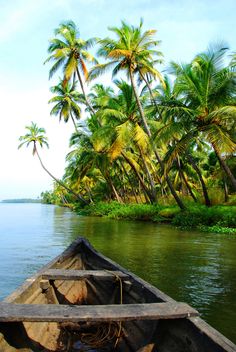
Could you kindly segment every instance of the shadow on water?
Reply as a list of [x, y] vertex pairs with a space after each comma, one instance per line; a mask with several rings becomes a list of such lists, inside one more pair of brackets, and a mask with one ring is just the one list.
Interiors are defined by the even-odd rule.
[[0, 205], [0, 233], [1, 237], [0, 258], [0, 280], [8, 284], [4, 288], [0, 288], [0, 297], [7, 295], [29, 275], [63, 250], [78, 236], [84, 236], [101, 252], [156, 286], [178, 301], [185, 301], [199, 310], [203, 318], [228, 337], [236, 342], [236, 301], [235, 297], [236, 281], [236, 236], [181, 231], [169, 226], [161, 226], [151, 223], [139, 222], [117, 221], [104, 218], [98, 218], [78, 216], [67, 209], [46, 205], [33, 204], [29, 205]]

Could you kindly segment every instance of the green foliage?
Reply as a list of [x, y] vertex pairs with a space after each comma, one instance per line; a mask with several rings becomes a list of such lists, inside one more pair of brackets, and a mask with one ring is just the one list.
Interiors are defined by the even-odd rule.
[[236, 228], [232, 228], [219, 226], [218, 225], [210, 226], [202, 226], [204, 225], [200, 226], [199, 225], [199, 229], [204, 232], [212, 233], [229, 234], [236, 234]]
[[131, 205], [126, 205], [122, 207], [119, 207], [114, 209], [109, 213], [108, 217], [114, 219], [119, 219], [138, 220], [149, 221], [154, 219], [155, 215], [157, 214], [159, 209], [158, 206], [145, 204], [129, 204]]
[[172, 222], [173, 225], [182, 227], [183, 228], [196, 228], [200, 226], [205, 226], [210, 227], [214, 226], [223, 227], [235, 227], [236, 223], [236, 207], [234, 206], [229, 207], [225, 206], [216, 206], [208, 208], [208, 207], [201, 205], [193, 207], [183, 212], [179, 212], [174, 218]]
[[[76, 205], [80, 213], [99, 216], [107, 216], [114, 219], [149, 220], [159, 222], [172, 222], [177, 226], [192, 228], [200, 226], [230, 228], [235, 226], [235, 210], [220, 206], [229, 196], [230, 204], [236, 204], [231, 192], [236, 191], [236, 159], [235, 155], [236, 147], [236, 78], [235, 71], [225, 58], [228, 50], [224, 43], [209, 47], [206, 52], [198, 54], [189, 63], [183, 64], [171, 63], [172, 80], [167, 75], [163, 78], [155, 65], [160, 63], [162, 55], [158, 50], [159, 41], [155, 39], [156, 30], [144, 30], [142, 20], [137, 27], [122, 21], [121, 26], [109, 28], [113, 38], [81, 40], [78, 29], [72, 20], [60, 24], [49, 44], [47, 61], [51, 62], [50, 77], [60, 70], [63, 80], [51, 89], [55, 95], [49, 102], [54, 104], [51, 113], [66, 121], [72, 120], [75, 126], [75, 133], [71, 136], [70, 145], [74, 149], [67, 155], [67, 165], [63, 178], [65, 192], [55, 189], [49, 201], [70, 204], [74, 200], [68, 193], [73, 194], [85, 204], [91, 205], [82, 209]], [[86, 96], [84, 84], [108, 70], [112, 70], [113, 77], [125, 71], [130, 82], [125, 79], [113, 81], [114, 89], [97, 82]], [[26, 129], [34, 132], [21, 137], [21, 145], [33, 142], [34, 154], [36, 150], [36, 142], [41, 145], [48, 143], [42, 137], [44, 131], [33, 124]], [[99, 47], [97, 55], [105, 59], [101, 64], [87, 51], [95, 42]], [[82, 119], [80, 125], [75, 121], [84, 116], [84, 112], [88, 113], [88, 118]], [[87, 72], [86, 62], [95, 63]], [[206, 208], [198, 203], [204, 203], [213, 208]], [[79, 90], [75, 87], [77, 78], [79, 83]], [[181, 212], [175, 203], [182, 209], [188, 209]], [[149, 205], [158, 201], [158, 205]], [[63, 184], [53, 177], [58, 184]]]
[[225, 198], [223, 189], [212, 187], [211, 189], [210, 187], [208, 194], [209, 192], [209, 196], [211, 200], [211, 204], [214, 205], [216, 205], [224, 203], [224, 200]]
[[170, 207], [167, 207], [159, 211], [158, 215], [164, 218], [169, 219], [173, 219], [176, 215], [180, 213], [180, 209], [178, 207], [174, 206]]
[[229, 196], [229, 202], [228, 200], [227, 205], [231, 205], [236, 206], [236, 194], [232, 195]]
[[99, 202], [99, 203], [87, 206], [82, 209], [77, 208], [77, 212], [81, 215], [106, 216], [112, 219], [138, 220], [145, 221], [151, 221], [159, 223], [170, 223], [183, 229], [199, 229], [204, 232], [227, 233], [232, 234], [236, 233], [236, 207], [220, 206], [216, 206], [209, 208], [203, 205], [191, 206], [188, 210], [182, 211], [176, 206], [166, 206], [142, 204], [122, 204], [115, 202]]
[[77, 212], [81, 215], [107, 216], [110, 218], [115, 219], [141, 220], [146, 220], [144, 221], [153, 220], [158, 213], [159, 209], [158, 205], [138, 204], [121, 204], [117, 202], [111, 202], [107, 203], [103, 202], [99, 202], [99, 203], [87, 206], [83, 209], [77, 209]]

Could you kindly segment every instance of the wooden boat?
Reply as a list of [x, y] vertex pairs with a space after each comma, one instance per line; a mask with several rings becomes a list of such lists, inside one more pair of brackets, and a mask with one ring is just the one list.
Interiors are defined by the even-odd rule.
[[27, 280], [22, 286], [0, 303], [0, 352], [6, 352], [19, 351], [23, 352], [36, 351], [89, 351], [166, 352], [231, 352], [236, 351], [235, 345], [205, 322], [198, 316], [198, 312], [186, 304], [175, 301], [159, 290], [100, 254], [84, 238], [78, 238], [72, 245], [35, 275]]

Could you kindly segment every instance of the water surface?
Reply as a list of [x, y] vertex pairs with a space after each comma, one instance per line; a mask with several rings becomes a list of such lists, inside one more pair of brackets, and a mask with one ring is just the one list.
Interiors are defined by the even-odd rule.
[[114, 260], [156, 286], [176, 300], [186, 302], [199, 310], [203, 318], [236, 343], [236, 235], [228, 235], [181, 231], [170, 226], [160, 226], [152, 223], [120, 221], [98, 218], [78, 216], [67, 209], [48, 205], [32, 204], [0, 204], [0, 300], [7, 295], [28, 277], [67, 247], [77, 236], [86, 236], [97, 249]]

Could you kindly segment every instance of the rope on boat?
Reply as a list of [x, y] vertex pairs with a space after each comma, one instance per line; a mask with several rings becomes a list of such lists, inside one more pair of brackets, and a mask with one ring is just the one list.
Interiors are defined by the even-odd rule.
[[[92, 348], [93, 349], [101, 348], [110, 343], [115, 339], [115, 344], [114, 342], [113, 348], [115, 349], [117, 345], [122, 334], [122, 321], [118, 322], [110, 322], [92, 323], [83, 325], [78, 327], [76, 332], [73, 330], [74, 334], [78, 336], [82, 344], [87, 346], [83, 349], [88, 351]], [[119, 304], [123, 304], [123, 285], [122, 280], [119, 275], [106, 269], [106, 271], [114, 275], [116, 279], [119, 283], [119, 290], [120, 300]], [[86, 326], [89, 330], [94, 329], [94, 332], [83, 332], [79, 330], [86, 330]], [[68, 344], [66, 351], [70, 351], [71, 345], [71, 339], [68, 347]]]
[[[123, 285], [122, 280], [119, 276], [118, 274], [114, 273], [113, 273], [115, 276], [117, 281], [118, 280], [120, 284], [120, 304], [123, 304]], [[114, 347], [115, 349], [117, 345], [121, 336], [122, 330], [122, 323], [121, 321], [119, 322], [118, 323], [119, 328], [116, 340]]]

